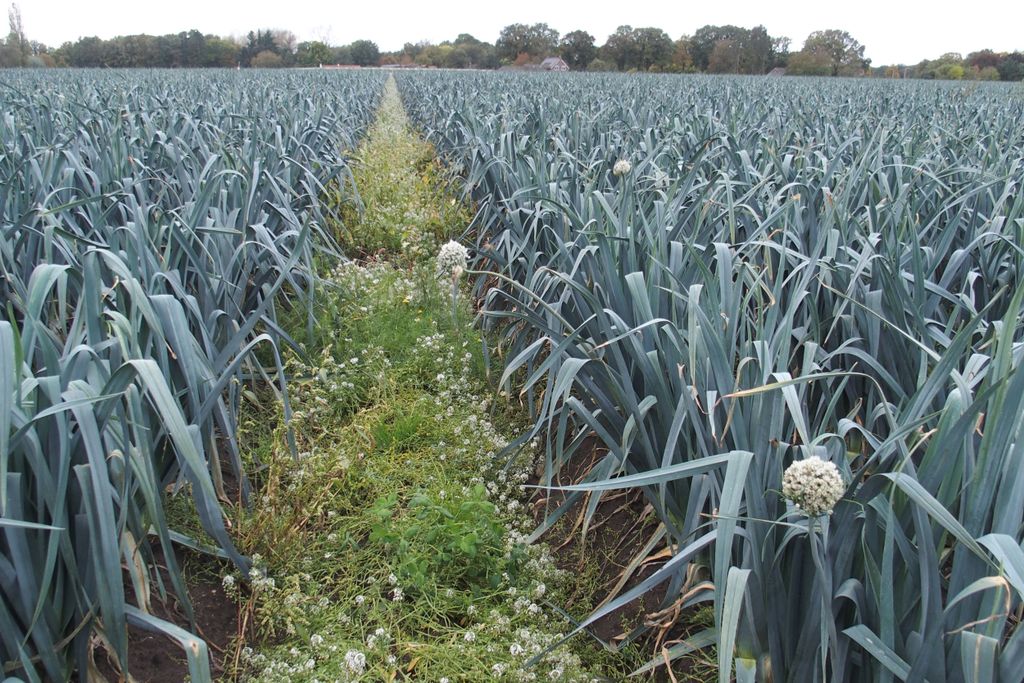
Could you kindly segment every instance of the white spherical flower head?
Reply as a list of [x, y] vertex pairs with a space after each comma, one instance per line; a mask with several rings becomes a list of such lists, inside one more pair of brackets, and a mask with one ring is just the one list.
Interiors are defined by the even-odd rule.
[[613, 167], [613, 174], [617, 176], [622, 176], [627, 174], [631, 172], [632, 167], [630, 161], [623, 159], [619, 159], [621, 160], [616, 161]]
[[823, 460], [816, 455], [793, 463], [785, 470], [783, 478], [783, 495], [794, 503], [808, 516], [815, 517], [831, 514], [834, 508], [845, 492], [845, 487], [838, 469], [832, 462]]
[[344, 659], [346, 666], [350, 672], [359, 675], [363, 674], [365, 672], [366, 664], [366, 657], [362, 652], [355, 650], [349, 650], [345, 655]]
[[468, 251], [464, 246], [453, 240], [442, 246], [437, 255], [436, 260], [436, 271], [438, 277], [449, 277], [454, 275], [457, 268], [460, 274], [466, 269], [469, 256]]

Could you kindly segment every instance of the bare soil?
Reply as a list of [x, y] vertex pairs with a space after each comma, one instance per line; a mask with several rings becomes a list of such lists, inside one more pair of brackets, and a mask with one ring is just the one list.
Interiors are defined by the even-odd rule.
[[[208, 557], [189, 552], [178, 552], [178, 561], [185, 575], [185, 581], [197, 623], [198, 633], [206, 642], [211, 654], [211, 673], [218, 679], [224, 671], [224, 658], [229, 645], [238, 633], [238, 609], [234, 601], [226, 595], [217, 576], [220, 563]], [[182, 683], [189, 674], [187, 660], [179, 642], [129, 625], [128, 630], [128, 668], [132, 678], [139, 683]], [[154, 593], [152, 603], [154, 615], [187, 629], [189, 625], [179, 599], [169, 593], [165, 603]], [[100, 648], [94, 651], [97, 668], [110, 681], [125, 681], [112, 659]], [[161, 567], [166, 585], [170, 585], [165, 570]], [[126, 590], [130, 592], [130, 585], [126, 584]]]
[[[577, 503], [542, 539], [548, 544], [560, 569], [578, 573], [587, 565], [597, 564], [599, 572], [598, 600], [610, 600], [606, 596], [614, 589], [616, 596], [624, 594], [652, 575], [669, 559], [664, 544], [654, 548], [640, 566], [623, 582], [623, 573], [648, 542], [658, 526], [656, 517], [639, 490], [606, 493], [597, 507], [585, 536], [581, 533], [587, 498]], [[640, 597], [615, 610], [588, 627], [591, 633], [605, 643], [617, 646], [635, 627], [645, 624], [653, 629], [643, 641], [653, 659], [661, 645], [685, 637], [690, 628], [689, 615], [666, 604], [666, 593], [669, 584], [668, 579]], [[606, 455], [607, 449], [592, 436], [563, 467], [553, 485], [562, 486], [580, 483], [593, 466]], [[540, 524], [547, 513], [556, 509], [568, 497], [568, 493], [556, 490], [537, 489], [530, 503], [534, 520]], [[690, 662], [676, 660], [670, 673], [662, 666], [647, 680], [666, 681], [700, 681]], [[586, 615], [598, 606], [592, 603], [566, 606], [576, 616]], [[541, 472], [536, 472], [530, 484], [539, 485]]]

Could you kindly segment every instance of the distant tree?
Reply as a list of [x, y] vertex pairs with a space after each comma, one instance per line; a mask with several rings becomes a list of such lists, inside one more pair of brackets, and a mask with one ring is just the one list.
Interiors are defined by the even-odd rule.
[[603, 60], [613, 62], [619, 71], [633, 68], [638, 58], [636, 45], [633, 34], [633, 27], [629, 25], [623, 25], [618, 27], [614, 33], [610, 35], [601, 49]]
[[1020, 81], [1024, 80], [1024, 53], [1019, 52], [1015, 52], [1005, 56], [997, 68], [1001, 80], [1006, 81]]
[[651, 27], [633, 29], [633, 40], [636, 45], [637, 62], [635, 68], [647, 71], [653, 69], [666, 70], [671, 62], [675, 46], [670, 37], [663, 30]]
[[751, 29], [730, 25], [707, 25], [698, 29], [689, 41], [689, 53], [695, 67], [699, 70], [717, 73], [734, 73], [763, 74], [785, 62], [785, 54], [789, 51], [789, 38], [770, 36], [765, 27], [760, 25]]
[[6, 43], [6, 47], [14, 52], [14, 56], [17, 62], [14, 66], [26, 66], [29, 53], [29, 43], [24, 30], [20, 9], [17, 3], [12, 3], [8, 13], [9, 21], [9, 35]]
[[457, 69], [462, 69], [470, 66], [470, 58], [466, 50], [460, 46], [449, 46], [449, 51], [445, 58], [443, 66], [446, 68]]
[[832, 76], [845, 75], [857, 75], [867, 68], [870, 62], [864, 58], [865, 47], [855, 39], [848, 32], [836, 29], [830, 29], [811, 33], [805, 42], [802, 52], [826, 56], [829, 62]]
[[264, 51], [269, 51], [277, 54], [279, 49], [275, 43], [273, 35], [270, 30], [257, 30], [255, 33], [251, 31], [247, 34], [246, 42], [241, 49], [239, 55], [239, 59], [242, 64], [250, 67], [255, 56]]
[[352, 56], [350, 46], [345, 45], [343, 46], [337, 46], [332, 48], [331, 63], [344, 65], [353, 64]]
[[817, 52], [803, 50], [799, 52], [791, 54], [786, 65], [786, 72], [789, 75], [800, 76], [829, 76], [832, 72], [832, 65], [827, 55]]
[[715, 43], [708, 61], [707, 72], [716, 74], [731, 73], [741, 73], [741, 64], [743, 56], [742, 43], [734, 39], [721, 39]]
[[270, 31], [272, 39], [279, 55], [290, 54], [294, 54], [297, 48], [297, 38], [294, 33], [288, 30], [280, 29], [274, 29]]
[[66, 62], [71, 66], [92, 67], [105, 66], [104, 57], [104, 44], [102, 40], [97, 37], [85, 37], [73, 44], [70, 44], [69, 57]]
[[524, 53], [535, 59], [545, 57], [555, 53], [558, 43], [559, 35], [558, 31], [550, 27], [545, 23], [537, 23], [532, 25], [520, 24], [512, 24], [503, 28], [495, 45], [499, 59], [507, 62], [511, 62], [517, 59], [519, 55]]
[[974, 67], [981, 69], [988, 67], [997, 67], [1002, 60], [1001, 56], [990, 49], [986, 49], [974, 52], [967, 55], [965, 61], [968, 66]]
[[741, 27], [730, 25], [706, 25], [699, 28], [690, 40], [689, 52], [696, 68], [701, 71], [708, 71], [712, 53], [717, 43], [724, 40], [729, 41], [737, 49], [744, 44], [748, 30]]
[[212, 35], [206, 36], [201, 66], [208, 67], [234, 67], [238, 62], [239, 47], [233, 42], [227, 39]]
[[298, 44], [296, 50], [296, 61], [299, 65], [308, 67], [331, 63], [332, 59], [332, 55], [330, 47], [321, 41], [307, 41]]
[[413, 61], [419, 53], [426, 45], [425, 43], [415, 44], [408, 42], [406, 42], [400, 52], [400, 57], [404, 58], [406, 57]]
[[454, 48], [450, 42], [446, 41], [438, 45], [432, 44], [428, 44], [422, 49], [417, 58], [417, 63], [426, 66], [431, 66], [439, 68], [444, 68], [451, 52]]
[[560, 45], [560, 55], [573, 70], [583, 70], [597, 55], [594, 36], [583, 30], [576, 30], [563, 35]]
[[694, 70], [693, 60], [690, 54], [690, 40], [686, 35], [675, 42], [673, 54], [671, 62], [671, 70], [678, 73], [687, 73]]
[[917, 78], [947, 80], [961, 80], [972, 75], [973, 71], [970, 66], [965, 65], [964, 60], [961, 54], [952, 52], [944, 54], [935, 60], [925, 60], [912, 67], [912, 75]]
[[998, 69], [993, 66], [986, 66], [973, 72], [971, 77], [975, 80], [990, 81], [998, 81], [1000, 76]]
[[616, 65], [605, 61], [600, 58], [596, 58], [587, 65], [587, 70], [591, 72], [601, 72], [614, 71]]
[[466, 66], [476, 68], [495, 68], [498, 64], [498, 57], [494, 46], [488, 43], [479, 40], [469, 34], [460, 34], [453, 43], [454, 46], [461, 49], [465, 54], [468, 61]]
[[764, 26], [758, 24], [747, 33], [746, 39], [741, 46], [741, 72], [751, 74], [765, 74], [774, 66], [774, 41]]
[[283, 66], [283, 58], [275, 52], [270, 50], [263, 50], [252, 58], [250, 65], [255, 68], [277, 68]]
[[179, 67], [197, 67], [202, 66], [206, 40], [205, 36], [197, 30], [193, 30], [186, 32], [181, 32], [176, 36], [178, 45], [175, 54], [176, 60], [172, 66]]
[[[45, 52], [38, 54], [32, 54], [28, 57], [27, 66], [31, 68], [48, 68], [55, 67], [56, 63], [54, 59], [50, 54]], [[995, 77], [998, 78], [998, 72]]]
[[772, 38], [773, 68], [778, 67], [785, 67], [790, 53], [791, 39], [787, 37], [781, 36]]
[[350, 45], [351, 61], [355, 64], [361, 66], [375, 66], [379, 64], [380, 58], [380, 52], [378, 46], [374, 42], [367, 40], [357, 40]]

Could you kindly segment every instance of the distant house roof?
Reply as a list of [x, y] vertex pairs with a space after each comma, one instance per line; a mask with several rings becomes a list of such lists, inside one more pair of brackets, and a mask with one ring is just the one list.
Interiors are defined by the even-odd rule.
[[567, 63], [559, 57], [548, 57], [541, 62], [541, 68], [550, 71], [568, 71], [569, 67]]
[[786, 69], [783, 67], [777, 67], [768, 72], [767, 76], [773, 77], [784, 76], [786, 73]]

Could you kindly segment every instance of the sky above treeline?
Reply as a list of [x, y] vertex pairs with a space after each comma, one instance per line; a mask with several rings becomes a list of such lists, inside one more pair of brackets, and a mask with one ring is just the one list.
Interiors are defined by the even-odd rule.
[[442, 42], [465, 32], [492, 44], [507, 24], [544, 22], [564, 34], [579, 28], [593, 34], [599, 46], [620, 25], [663, 28], [674, 40], [707, 24], [764, 25], [771, 35], [791, 37], [793, 50], [797, 50], [811, 31], [832, 28], [847, 30], [866, 47], [865, 55], [875, 64], [916, 63], [949, 52], [967, 53], [987, 47], [1001, 52], [1024, 49], [1024, 34], [1020, 29], [1024, 13], [1020, 1], [998, 0], [977, 5], [959, 5], [952, 9], [931, 3], [902, 0], [863, 0], [859, 2], [765, 2], [761, 0], [733, 0], [726, 2], [611, 2], [568, 0], [513, 0], [509, 2], [374, 0], [327, 2], [310, 0], [266, 1], [179, 0], [170, 3], [133, 0], [19, 0], [24, 29], [29, 38], [54, 47], [89, 35], [102, 38], [141, 33], [160, 35], [193, 29], [223, 36], [241, 36], [257, 28], [290, 29], [301, 40], [320, 40], [336, 46], [360, 39], [371, 39], [384, 51], [399, 50], [405, 42]]

